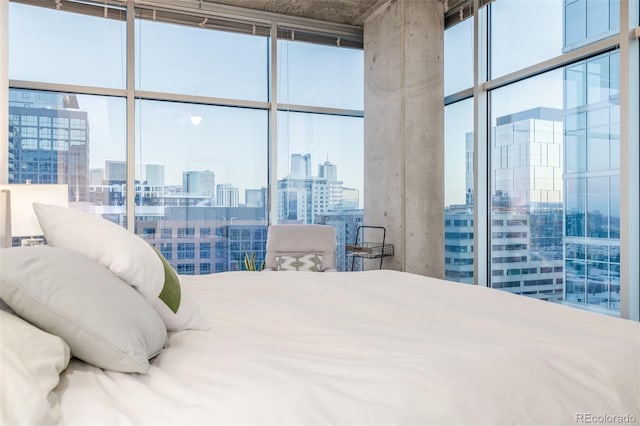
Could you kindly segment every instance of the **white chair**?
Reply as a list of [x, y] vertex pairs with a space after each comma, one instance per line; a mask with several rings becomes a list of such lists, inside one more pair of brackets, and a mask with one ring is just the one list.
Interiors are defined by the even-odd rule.
[[303, 256], [309, 254], [317, 254], [322, 256], [322, 272], [336, 271], [336, 232], [335, 227], [326, 225], [283, 224], [281, 225], [272, 225], [268, 227], [265, 263], [265, 271], [273, 271], [277, 269], [277, 263], [276, 258], [279, 256]]

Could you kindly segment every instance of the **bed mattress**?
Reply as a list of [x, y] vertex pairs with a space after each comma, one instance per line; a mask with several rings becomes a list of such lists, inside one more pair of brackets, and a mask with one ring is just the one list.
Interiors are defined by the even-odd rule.
[[170, 334], [167, 348], [153, 360], [148, 375], [107, 372], [73, 359], [56, 388], [66, 425], [122, 424], [157, 425], [232, 424], [268, 425], [372, 424], [574, 424], [582, 416], [631, 416], [640, 422], [640, 324], [480, 287], [453, 283], [406, 273], [383, 271], [344, 273], [231, 272], [205, 276], [181, 277], [187, 290], [194, 296], [212, 328], [208, 331], [187, 331]]

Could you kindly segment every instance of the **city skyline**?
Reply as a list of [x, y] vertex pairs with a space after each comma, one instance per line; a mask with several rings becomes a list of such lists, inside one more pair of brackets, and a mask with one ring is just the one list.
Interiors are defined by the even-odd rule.
[[[176, 102], [136, 99], [135, 174], [139, 181], [144, 175], [144, 164], [164, 164], [166, 183], [179, 184], [182, 170], [215, 170], [220, 182], [231, 182], [242, 188], [259, 188], [267, 184], [269, 147], [268, 110]], [[268, 102], [268, 84], [269, 36], [242, 34], [136, 19], [137, 42], [136, 49], [136, 90]], [[121, 21], [13, 3], [9, 4], [11, 16], [9, 27], [9, 78], [14, 79], [124, 89], [126, 81], [126, 24]], [[363, 50], [280, 39], [278, 43], [278, 102], [357, 110], [363, 110]], [[328, 153], [337, 164], [350, 164], [342, 170], [342, 178], [363, 193], [363, 164], [357, 165], [356, 159], [363, 159], [363, 119], [359, 117], [319, 116], [315, 114], [278, 111], [278, 159], [273, 159], [271, 167], [278, 168], [278, 180], [284, 176], [281, 162], [287, 163], [290, 152], [311, 152], [318, 160]], [[88, 113], [91, 132], [90, 168], [101, 168], [106, 160], [124, 161], [127, 155], [126, 98], [78, 94], [80, 109]], [[46, 58], [49, 67], [33, 67], [32, 57]], [[77, 52], [92, 52], [93, 56], [81, 61], [76, 59]], [[92, 36], [77, 38], [77, 32], [86, 32]], [[189, 118], [201, 117], [197, 125]]]
[[[164, 173], [165, 166], [161, 164], [142, 164], [141, 167], [145, 169], [145, 177], [140, 180], [136, 179], [136, 185], [143, 185], [164, 187], [174, 189], [180, 187], [185, 194], [211, 195], [217, 191], [219, 187], [236, 188], [242, 196], [240, 204], [246, 204], [246, 191], [265, 191], [267, 186], [255, 187], [242, 187], [231, 182], [219, 182], [214, 170], [182, 170], [182, 181], [178, 183], [167, 182]], [[295, 153], [290, 156], [293, 169], [295, 156], [304, 156], [308, 159], [309, 171], [304, 177], [317, 177], [337, 182], [346, 190], [356, 192], [349, 192], [348, 197], [353, 204], [354, 194], [360, 206], [360, 191], [347, 185], [343, 181], [338, 179], [338, 164], [328, 161], [328, 156], [323, 163], [318, 163], [317, 174], [314, 174], [311, 165], [311, 153], [301, 154]], [[126, 174], [124, 169], [117, 169], [114, 173], [117, 177], [108, 172], [110, 166], [120, 165], [124, 168], [126, 161], [105, 160], [105, 167], [89, 169], [89, 186], [108, 186], [112, 183], [120, 185], [126, 181]], [[205, 193], [202, 188], [205, 184], [201, 182], [192, 182], [191, 174], [211, 174], [205, 178], [210, 182], [210, 194]], [[279, 181], [298, 175], [291, 170]], [[96, 183], [97, 176], [101, 177], [102, 183]], [[150, 183], [147, 174], [150, 174], [154, 182]], [[156, 181], [163, 181], [161, 185], [154, 183]], [[188, 189], [194, 186], [198, 189]], [[202, 179], [199, 175], [196, 179]]]

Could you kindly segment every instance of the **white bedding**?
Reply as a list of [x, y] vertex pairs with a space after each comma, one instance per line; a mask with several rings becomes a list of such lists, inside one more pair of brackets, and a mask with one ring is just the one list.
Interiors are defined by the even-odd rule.
[[67, 425], [124, 424], [158, 425], [225, 424], [317, 424], [576, 424], [577, 414], [633, 416], [640, 423], [640, 324], [608, 317], [480, 287], [458, 284], [392, 271], [372, 271], [352, 273], [235, 272], [186, 278], [186, 285], [212, 326], [209, 331], [185, 331], [169, 335], [169, 346], [153, 361], [148, 375], [106, 372], [73, 359], [57, 390]]

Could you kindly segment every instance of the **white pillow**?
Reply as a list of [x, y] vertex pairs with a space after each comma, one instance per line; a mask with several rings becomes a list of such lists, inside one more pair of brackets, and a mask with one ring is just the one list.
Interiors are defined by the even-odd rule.
[[59, 424], [62, 418], [56, 394], [52, 392], [59, 382], [59, 374], [67, 367], [70, 356], [69, 347], [61, 338], [47, 333], [15, 316], [4, 311], [0, 311], [0, 389], [0, 425], [50, 425]]
[[44, 204], [34, 203], [33, 206], [46, 239], [51, 246], [62, 247], [82, 253], [96, 260], [123, 280], [137, 289], [151, 304], [159, 314], [169, 331], [178, 331], [186, 329], [208, 329], [208, 324], [200, 313], [197, 305], [180, 286], [178, 277], [173, 269], [159, 252], [141, 238], [119, 226], [102, 218], [79, 210]]
[[60, 337], [70, 346], [72, 355], [98, 367], [115, 371], [145, 373], [149, 367], [148, 360], [161, 352], [167, 336], [167, 331], [160, 317], [139, 293], [91, 258], [67, 249], [42, 246], [0, 249], [0, 297], [20, 316], [43, 330]]
[[318, 272], [322, 271], [322, 263], [323, 257], [319, 254], [307, 254], [299, 256], [292, 256], [282, 255], [276, 256], [276, 271], [305, 271]]

